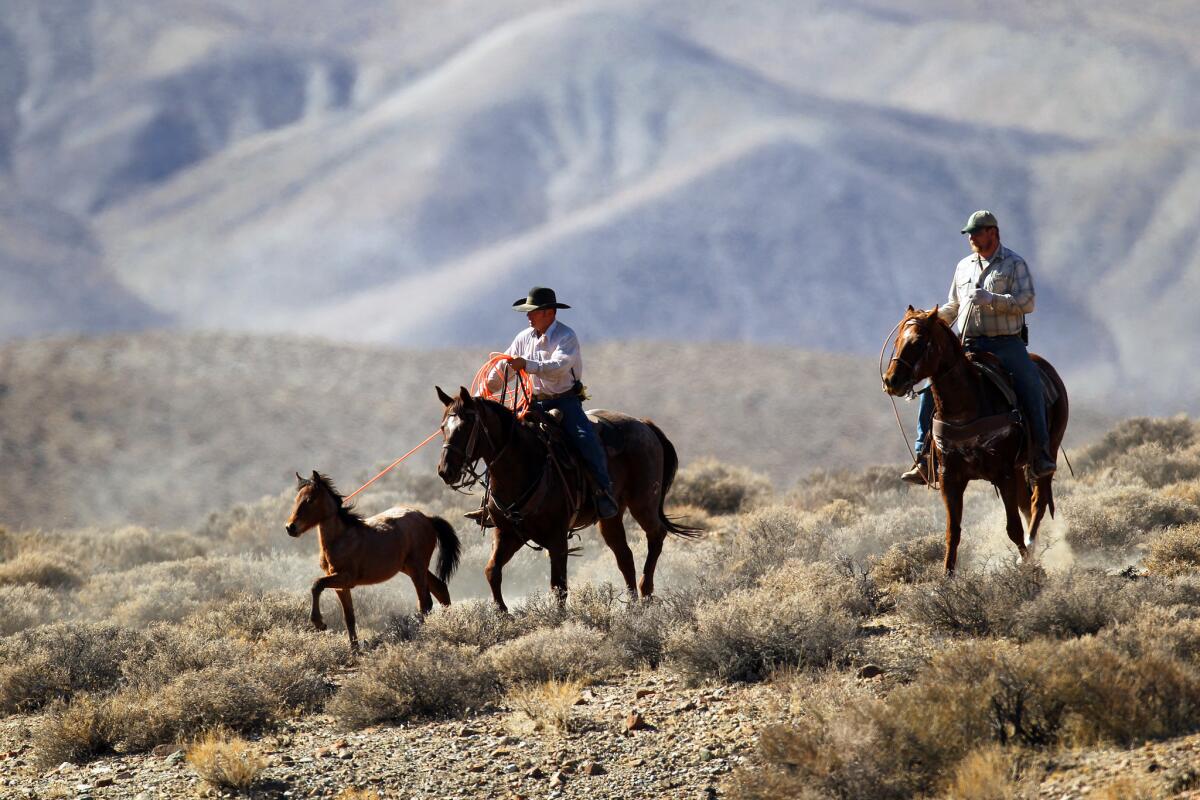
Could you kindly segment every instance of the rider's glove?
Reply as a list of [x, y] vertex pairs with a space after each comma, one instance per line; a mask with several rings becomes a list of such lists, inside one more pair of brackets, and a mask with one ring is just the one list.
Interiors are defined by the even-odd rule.
[[974, 292], [972, 299], [973, 304], [980, 306], [989, 306], [993, 303], [996, 296], [992, 293], [982, 288], [977, 288]]

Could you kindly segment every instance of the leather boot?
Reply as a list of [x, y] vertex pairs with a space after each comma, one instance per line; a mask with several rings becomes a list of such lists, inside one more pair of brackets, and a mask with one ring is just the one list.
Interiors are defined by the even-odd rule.
[[900, 475], [901, 480], [916, 485], [928, 485], [928, 479], [926, 473], [926, 463], [923, 457], [918, 457], [912, 468]]

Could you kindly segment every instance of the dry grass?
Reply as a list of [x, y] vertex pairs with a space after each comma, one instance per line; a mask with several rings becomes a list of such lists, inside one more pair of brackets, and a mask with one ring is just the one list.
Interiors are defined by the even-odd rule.
[[1030, 787], [1022, 785], [1017, 774], [1018, 761], [1011, 750], [992, 743], [972, 751], [956, 765], [946, 788], [946, 796], [955, 800], [1019, 800], [1036, 796]]
[[215, 729], [207, 732], [187, 748], [186, 759], [201, 779], [217, 789], [242, 791], [248, 789], [256, 782], [267, 765], [266, 759], [252, 746], [241, 738], [221, 729]]
[[499, 695], [499, 680], [494, 668], [474, 648], [442, 642], [414, 642], [389, 647], [365, 662], [358, 673], [349, 678], [327, 708], [344, 726], [357, 728], [384, 721], [396, 721], [414, 718], [440, 718], [457, 716], [468, 708], [481, 706]]
[[522, 732], [526, 730], [568, 733], [579, 730], [583, 721], [575, 709], [583, 684], [578, 681], [549, 680], [541, 683], [517, 685], [507, 692], [505, 703], [519, 715], [519, 721], [514, 724]]
[[1200, 524], [1191, 524], [1167, 529], [1148, 541], [1148, 554], [1144, 561], [1144, 565], [1151, 574], [1171, 577], [1200, 571]]
[[769, 496], [772, 491], [771, 482], [767, 477], [744, 467], [732, 466], [710, 458], [695, 462], [679, 470], [670, 493], [671, 503], [697, 507], [711, 515], [734, 514], [748, 509]]
[[589, 683], [603, 678], [616, 671], [618, 655], [601, 632], [583, 626], [578, 623], [568, 623], [559, 627], [538, 630], [489, 650], [488, 656], [502, 682], [509, 686], [532, 683], [544, 685], [548, 681], [575, 681]]
[[714, 678], [737, 681], [759, 681], [778, 668], [787, 666], [822, 667], [842, 657], [857, 638], [857, 614], [863, 609], [862, 596], [855, 580], [828, 564], [792, 563], [786, 569], [772, 574], [758, 587], [733, 591], [718, 602], [697, 609], [695, 625], [671, 633], [666, 646], [666, 659], [692, 681]]
[[0, 586], [29, 584], [59, 590], [74, 589], [83, 583], [79, 567], [67, 558], [39, 552], [27, 552], [18, 555], [10, 561], [0, 562]]

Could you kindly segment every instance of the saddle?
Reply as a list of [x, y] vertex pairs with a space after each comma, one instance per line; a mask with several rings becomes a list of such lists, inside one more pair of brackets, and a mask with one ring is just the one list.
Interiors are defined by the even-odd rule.
[[[1030, 439], [1032, 432], [1024, 421], [1020, 404], [1016, 395], [1011, 375], [998, 357], [990, 353], [967, 353], [968, 359], [982, 377], [998, 391], [1005, 404], [1005, 409], [999, 413], [985, 415], [967, 423], [958, 424], [946, 422], [935, 416], [931, 432], [935, 442], [940, 450], [986, 446], [987, 441], [1003, 434], [1013, 427], [1023, 429], [1027, 453], [1031, 448]], [[1044, 402], [1048, 408], [1058, 400], [1058, 392], [1046, 373], [1039, 365]]]

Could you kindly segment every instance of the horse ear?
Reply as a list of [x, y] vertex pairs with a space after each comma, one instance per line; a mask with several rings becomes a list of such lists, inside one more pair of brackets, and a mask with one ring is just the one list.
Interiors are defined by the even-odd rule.
[[296, 472], [296, 477], [299, 485], [303, 486], [305, 482], [305, 479], [300, 476], [298, 472]]
[[320, 477], [319, 473], [315, 470], [313, 470], [311, 478], [312, 483], [316, 484], [316, 483], [320, 482]]
[[468, 389], [464, 386], [460, 386], [460, 392], [459, 397], [463, 403], [470, 403], [472, 399]]
[[907, 308], [907, 312], [912, 314], [915, 310], [915, 309], [910, 303]]
[[453, 403], [453, 399], [442, 390], [439, 386], [435, 386], [439, 400], [443, 403], [444, 406], [449, 406]]

